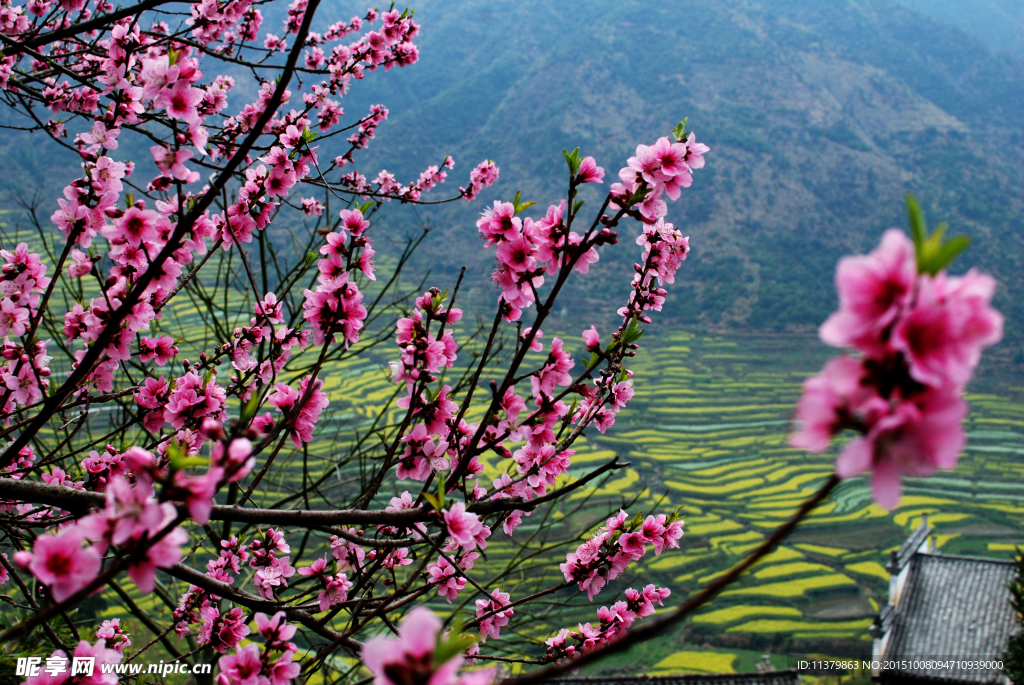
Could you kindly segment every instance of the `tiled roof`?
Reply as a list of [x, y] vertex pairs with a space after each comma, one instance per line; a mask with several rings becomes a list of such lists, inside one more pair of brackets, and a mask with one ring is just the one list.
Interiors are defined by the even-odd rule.
[[[979, 558], [918, 552], [910, 557], [907, 581], [897, 608], [884, 624], [890, 622], [889, 637], [885, 652], [885, 659], [914, 659], [923, 657], [934, 659], [1000, 659], [1015, 628], [1015, 617], [1007, 587], [1015, 572], [1014, 562]], [[947, 673], [943, 677], [977, 682], [998, 680], [995, 674]]]
[[927, 517], [922, 517], [922, 521], [918, 527], [897, 551], [892, 552], [890, 561], [887, 564], [886, 569], [892, 574], [898, 574], [906, 565], [933, 531], [928, 525], [927, 521]]
[[799, 680], [795, 669], [764, 672], [704, 675], [700, 674], [693, 674], [673, 676], [641, 677], [628, 677], [606, 676], [569, 678], [547, 681], [551, 685], [798, 685]]

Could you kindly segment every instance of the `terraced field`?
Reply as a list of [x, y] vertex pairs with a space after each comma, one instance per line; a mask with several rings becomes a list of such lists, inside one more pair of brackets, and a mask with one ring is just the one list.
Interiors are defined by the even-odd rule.
[[[583, 533], [623, 499], [640, 494], [630, 511], [668, 510], [685, 505], [686, 532], [681, 549], [643, 559], [622, 585], [653, 582], [672, 588], [674, 600], [687, 596], [731, 566], [783, 521], [831, 473], [834, 454], [812, 456], [787, 447], [789, 419], [803, 379], [818, 368], [830, 353], [813, 339], [787, 337], [725, 337], [676, 333], [649, 336], [633, 365], [638, 393], [606, 436], [592, 431], [577, 443], [571, 478], [617, 454], [632, 463], [595, 490], [575, 494], [569, 511], [550, 511], [552, 530], [566, 540]], [[925, 514], [936, 528], [943, 551], [1004, 556], [1024, 540], [1024, 405], [1018, 401], [1024, 392], [1001, 377], [999, 385], [978, 383], [970, 395], [969, 442], [957, 471], [908, 482], [899, 508], [889, 513], [873, 505], [865, 479], [847, 481], [788, 542], [680, 630], [617, 658], [600, 669], [656, 673], [750, 670], [765, 651], [773, 654], [778, 665], [797, 653], [864, 655], [870, 644], [866, 630], [887, 589], [887, 552], [899, 545]], [[341, 507], [367, 476], [367, 461], [345, 459], [353, 447], [376, 439], [373, 433], [395, 420], [395, 389], [382, 372], [393, 345], [390, 335], [366, 357], [334, 359], [321, 375], [331, 399], [314, 441], [306, 449], [282, 451], [276, 477], [263, 482], [253, 500], [262, 506], [274, 506], [312, 480], [323, 479], [319, 492], [331, 503]], [[518, 544], [541, 531], [539, 511], [521, 527], [515, 543], [498, 531], [480, 568], [484, 578], [499, 578], [515, 562], [522, 587], [551, 583], [567, 548], [553, 548], [523, 566]], [[568, 590], [516, 628], [517, 638], [536, 644], [559, 628], [593, 618], [595, 606], [617, 600], [611, 587], [592, 605]], [[90, 609], [102, 616], [124, 615], [124, 601], [134, 601], [145, 611], [162, 616], [185, 588], [171, 583], [144, 597], [126, 580], [123, 597], [109, 591]], [[199, 302], [179, 298], [165, 314], [167, 331], [195, 331], [182, 342], [183, 348], [211, 346], [215, 341], [201, 339], [206, 314]], [[85, 432], [97, 440], [114, 415], [92, 416]], [[483, 481], [489, 482], [507, 465], [486, 459]], [[445, 614], [475, 599], [467, 592], [454, 607], [436, 601], [433, 608]], [[394, 482], [386, 497], [417, 485]], [[150, 638], [137, 624], [137, 645]], [[579, 352], [578, 336], [562, 336]], [[467, 359], [476, 347], [471, 342], [461, 354]], [[237, 322], [246, 322], [250, 313], [237, 311]], [[201, 557], [207, 544], [194, 536]], [[468, 328], [464, 321], [458, 338], [465, 341]], [[302, 374], [299, 365], [286, 381]]]
[[[666, 643], [631, 654], [631, 659], [664, 674], [693, 663], [685, 644], [709, 648], [707, 663], [719, 670], [722, 653], [734, 655], [733, 668], [751, 664], [747, 649], [785, 655], [810, 652], [840, 654], [864, 653], [871, 646], [866, 631], [879, 604], [886, 600], [888, 551], [898, 546], [925, 514], [936, 529], [940, 548], [946, 552], [1006, 556], [1024, 539], [1024, 406], [1015, 400], [1018, 392], [1002, 383], [999, 396], [978, 388], [969, 395], [968, 445], [957, 470], [931, 478], [908, 480], [899, 508], [887, 513], [872, 502], [866, 478], [850, 480], [798, 530], [791, 540]], [[685, 504], [688, 512], [684, 553], [643, 561], [650, 576], [668, 579], [674, 592], [690, 593], [736, 562], [778, 525], [831, 473], [834, 454], [814, 457], [786, 445], [788, 419], [805, 374], [818, 368], [828, 354], [817, 341], [778, 337], [738, 338], [700, 337], [677, 333], [652, 342], [634, 367], [640, 391], [612, 433], [595, 441], [628, 457], [653, 492], [666, 492], [672, 505]]]
[[[739, 560], [785, 519], [831, 473], [834, 453], [815, 457], [788, 447], [789, 418], [803, 378], [818, 368], [830, 352], [813, 340], [781, 337], [729, 338], [678, 333], [651, 339], [634, 364], [638, 394], [606, 436], [590, 431], [574, 460], [573, 476], [617, 453], [633, 464], [602, 486], [587, 506], [567, 522], [572, 529], [591, 522], [594, 509], [638, 491], [645, 493], [631, 510], [685, 506], [687, 532], [682, 549], [645, 558], [624, 585], [653, 581], [669, 586], [677, 599], [691, 593]], [[887, 590], [886, 558], [925, 514], [937, 529], [939, 546], [948, 552], [1004, 556], [1024, 540], [1024, 407], [1003, 385], [999, 395], [977, 390], [970, 394], [969, 444], [956, 471], [909, 482], [899, 508], [887, 513], [872, 502], [866, 478], [846, 482], [785, 545], [678, 632], [617, 659], [616, 668], [635, 672], [668, 673], [683, 670], [749, 670], [763, 651], [784, 657], [801, 653], [864, 654], [871, 646], [866, 630]], [[326, 376], [334, 398], [336, 431], [309, 448], [310, 455], [343, 451], [360, 423], [366, 425], [395, 390], [377, 366], [340, 364]], [[500, 532], [488, 550], [488, 569], [499, 567], [513, 554]], [[538, 641], [560, 626], [540, 618], [519, 634], [525, 640]], [[567, 595], [561, 605], [583, 621], [593, 617], [594, 606]], [[534, 567], [550, 573], [564, 551], [545, 557]], [[502, 467], [493, 460], [485, 465], [488, 480]], [[265, 492], [267, 503], [289, 488], [281, 481], [281, 493]], [[394, 483], [396, 493], [411, 484]], [[613, 602], [606, 592], [597, 601]], [[434, 607], [446, 613], [446, 603]]]

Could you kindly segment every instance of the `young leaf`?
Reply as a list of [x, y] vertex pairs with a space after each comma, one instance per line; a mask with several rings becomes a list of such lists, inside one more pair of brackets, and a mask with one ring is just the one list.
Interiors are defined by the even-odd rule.
[[457, 656], [466, 652], [477, 641], [474, 636], [461, 634], [461, 620], [457, 620], [453, 626], [449, 635], [446, 640], [439, 634], [433, 656], [433, 664], [435, 669], [439, 668], [446, 663]]
[[667, 519], [666, 523], [671, 523], [678, 519], [685, 505], [680, 505]]
[[571, 153], [564, 149], [563, 151], [571, 176], [574, 177], [579, 173], [580, 163], [579, 149], [577, 146]]
[[970, 243], [968, 236], [960, 235], [945, 241], [948, 224], [942, 223], [929, 235], [921, 208], [911, 194], [906, 199], [911, 236], [915, 245], [918, 273], [935, 275], [946, 268]]
[[688, 117], [680, 121], [672, 131], [673, 136], [677, 142], [682, 142], [685, 138], [687, 134], [686, 125], [688, 121]]
[[526, 209], [536, 204], [536, 201], [529, 201], [520, 204], [516, 207], [515, 214], [517, 214]]
[[573, 397], [571, 404], [567, 413], [565, 417], [573, 417], [575, 413], [578, 406], [579, 402], [577, 397]]
[[426, 501], [437, 511], [441, 511], [442, 507], [436, 496], [431, 493], [423, 492], [423, 496]]
[[920, 255], [923, 245], [927, 235], [927, 230], [922, 211], [915, 198], [911, 195], [907, 194], [905, 199], [908, 215], [911, 237], [914, 243], [918, 255]]
[[574, 217], [577, 214], [584, 204], [584, 200], [579, 200], [574, 203], [573, 208], [573, 213]]
[[934, 274], [944, 269], [962, 252], [970, 245], [970, 238], [964, 235], [958, 235], [943, 244], [935, 256], [930, 266], [935, 270], [930, 273]]

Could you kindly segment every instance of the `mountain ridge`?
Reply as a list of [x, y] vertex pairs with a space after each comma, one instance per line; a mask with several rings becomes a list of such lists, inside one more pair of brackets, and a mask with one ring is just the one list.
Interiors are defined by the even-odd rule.
[[[502, 167], [502, 180], [485, 199], [511, 197], [517, 187], [540, 204], [555, 202], [564, 183], [560, 148], [579, 146], [614, 174], [636, 144], [664, 134], [683, 115], [711, 150], [707, 165], [668, 216], [692, 236], [694, 251], [666, 311], [682, 320], [717, 326], [805, 329], [823, 320], [835, 302], [828, 284], [838, 256], [871, 249], [885, 228], [904, 225], [902, 196], [910, 191], [919, 197], [933, 224], [945, 219], [976, 241], [961, 265], [992, 270], [1003, 283], [997, 302], [1011, 320], [1011, 333], [1019, 339], [1015, 321], [1021, 321], [1020, 232], [1024, 97], [1022, 69], [959, 29], [883, 0], [819, 4], [811, 2], [691, 2], [683, 9], [662, 4], [600, 3], [560, 10], [545, 3], [464, 3], [458, 10], [427, 0], [417, 15], [423, 24], [422, 63], [386, 82], [374, 96], [391, 107], [393, 115], [370, 153], [373, 161], [405, 176], [450, 151], [466, 166], [488, 155]], [[468, 245], [460, 256], [480, 278], [487, 274], [487, 256], [470, 248], [477, 205], [445, 211], [441, 239], [430, 242], [430, 261], [436, 264], [455, 243]], [[609, 255], [603, 280], [628, 279], [631, 259]]]

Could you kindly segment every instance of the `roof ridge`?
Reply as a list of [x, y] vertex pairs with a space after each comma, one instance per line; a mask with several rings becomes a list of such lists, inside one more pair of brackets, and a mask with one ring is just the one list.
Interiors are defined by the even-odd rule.
[[902, 544], [899, 548], [891, 553], [890, 559], [885, 568], [893, 575], [900, 573], [921, 546], [928, 538], [934, 530], [928, 525], [927, 516], [924, 515], [919, 525]]
[[1011, 559], [999, 559], [987, 557], [978, 557], [966, 555], [946, 554], [939, 551], [933, 552], [916, 552], [913, 556], [928, 557], [938, 559], [942, 559], [981, 562], [1008, 565], [1013, 565], [1016, 563]]

